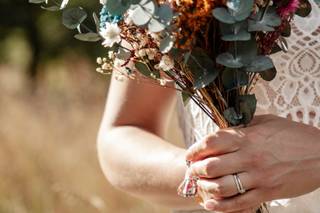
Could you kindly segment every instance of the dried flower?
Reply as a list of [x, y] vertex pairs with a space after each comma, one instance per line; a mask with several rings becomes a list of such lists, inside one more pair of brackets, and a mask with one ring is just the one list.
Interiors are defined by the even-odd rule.
[[287, 5], [283, 7], [279, 8], [278, 13], [281, 15], [279, 16], [285, 17], [290, 16], [290, 15], [295, 13], [298, 8], [299, 8], [300, 2], [299, 0], [293, 0], [289, 1]]
[[103, 61], [101, 57], [98, 57], [96, 62], [98, 62], [96, 63], [100, 65], [104, 62]]
[[163, 55], [159, 64], [159, 68], [165, 71], [168, 71], [174, 68], [174, 61], [167, 55]]
[[153, 48], [148, 48], [150, 49], [146, 49], [146, 55], [147, 55], [149, 60], [154, 60], [157, 53], [157, 50]]

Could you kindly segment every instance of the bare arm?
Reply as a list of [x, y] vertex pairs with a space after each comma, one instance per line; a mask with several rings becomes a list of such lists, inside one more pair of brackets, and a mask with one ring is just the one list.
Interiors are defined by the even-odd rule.
[[186, 171], [185, 162], [185, 150], [177, 147], [164, 140], [164, 133], [175, 103], [175, 90], [161, 87], [147, 83], [138, 83], [137, 80], [129, 80], [127, 79], [122, 82], [116, 80], [113, 76], [107, 101], [105, 112], [101, 126], [98, 141], [98, 149], [100, 162], [104, 172], [110, 183], [120, 189], [140, 197], [174, 208], [191, 208], [197, 206], [193, 202], [178, 197], [176, 191], [177, 187], [182, 180]]

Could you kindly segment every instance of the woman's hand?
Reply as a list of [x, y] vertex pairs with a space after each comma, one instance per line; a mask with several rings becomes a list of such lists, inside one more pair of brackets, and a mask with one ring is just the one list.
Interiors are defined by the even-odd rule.
[[[320, 132], [318, 129], [271, 115], [257, 116], [248, 128], [222, 130], [215, 134], [207, 136], [206, 138], [190, 147], [187, 153], [187, 159], [193, 162], [191, 169], [192, 173], [201, 178], [198, 182], [200, 189], [207, 192], [211, 195], [211, 199], [205, 200], [205, 205], [206, 209], [222, 212], [233, 212], [253, 208], [263, 202], [276, 199], [296, 197], [310, 192], [320, 187]], [[233, 174], [238, 174], [243, 186], [247, 191], [240, 196], [234, 181]]]

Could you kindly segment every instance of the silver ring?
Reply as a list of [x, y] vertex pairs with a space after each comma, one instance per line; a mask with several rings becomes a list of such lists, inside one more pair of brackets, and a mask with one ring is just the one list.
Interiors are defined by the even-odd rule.
[[244, 194], [246, 192], [245, 188], [244, 188], [242, 183], [240, 179], [238, 174], [233, 174], [233, 178], [236, 186], [239, 193], [240, 194]]

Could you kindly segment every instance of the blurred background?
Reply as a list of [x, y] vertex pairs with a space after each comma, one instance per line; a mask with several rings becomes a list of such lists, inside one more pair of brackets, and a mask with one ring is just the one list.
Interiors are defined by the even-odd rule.
[[[96, 151], [96, 136], [103, 111], [108, 85], [108, 77], [102, 75], [95, 72], [96, 66], [95, 61], [97, 56], [103, 56], [105, 50], [97, 43], [87, 43], [76, 40], [73, 36], [76, 32], [66, 29], [61, 22], [61, 12], [51, 12], [42, 10], [38, 5], [30, 4], [25, 0], [0, 0], [0, 155], [0, 213], [93, 213], [97, 212], [142, 213], [147, 212], [164, 213], [169, 212], [167, 209], [138, 200], [112, 188], [103, 176], [98, 163]], [[85, 1], [75, 0], [70, 3], [83, 6], [87, 12], [99, 12], [99, 6], [98, 1]], [[177, 133], [173, 132], [167, 137], [176, 137]]]

